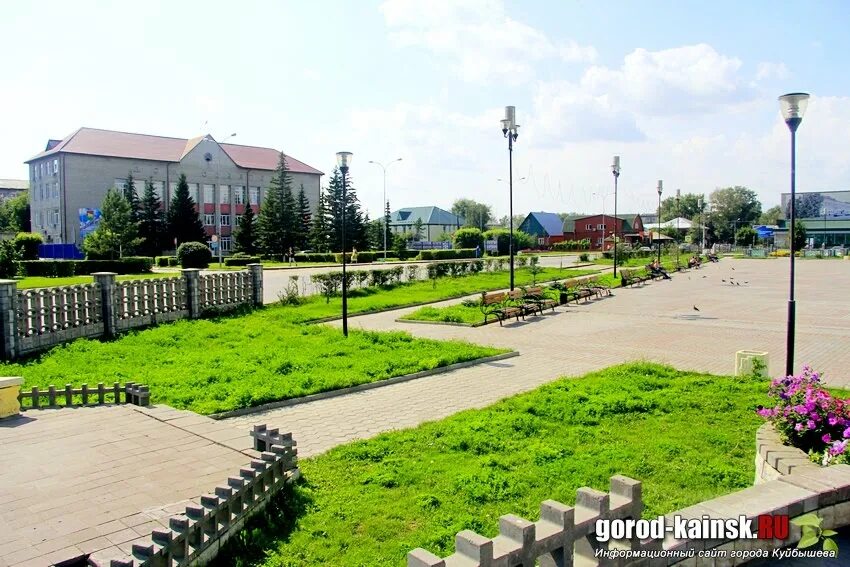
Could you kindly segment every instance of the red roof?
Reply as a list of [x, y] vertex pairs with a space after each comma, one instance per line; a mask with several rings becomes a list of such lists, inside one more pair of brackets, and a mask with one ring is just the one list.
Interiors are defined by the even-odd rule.
[[[177, 163], [200, 140], [196, 138], [189, 140], [185, 139], [103, 130], [83, 127], [77, 130], [50, 149], [40, 153], [24, 163], [28, 163], [61, 152], [103, 156], [142, 159]], [[221, 144], [224, 150], [238, 166], [247, 169], [267, 170], [272, 171], [277, 168], [280, 152], [272, 148], [227, 144]], [[321, 171], [287, 155], [287, 165], [290, 172], [324, 175]]]

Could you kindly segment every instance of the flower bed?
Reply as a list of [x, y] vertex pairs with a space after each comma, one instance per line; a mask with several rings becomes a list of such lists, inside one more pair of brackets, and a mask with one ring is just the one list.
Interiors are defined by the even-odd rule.
[[776, 405], [772, 408], [760, 407], [757, 413], [771, 422], [784, 443], [801, 450], [808, 455], [811, 460], [824, 466], [833, 464], [850, 463], [850, 456], [847, 449], [850, 438], [850, 402], [836, 398], [827, 391], [821, 382], [819, 374], [806, 365], [800, 375], [774, 379], [769, 390], [769, 396], [776, 399]]

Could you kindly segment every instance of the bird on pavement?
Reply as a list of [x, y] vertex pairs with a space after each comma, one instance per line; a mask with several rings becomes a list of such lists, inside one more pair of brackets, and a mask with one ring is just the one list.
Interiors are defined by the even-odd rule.
[[746, 281], [743, 283], [747, 284], [750, 282]]
[[739, 286], [742, 285], [738, 282], [736, 282], [735, 285]]
[[693, 309], [694, 310], [699, 312], [700, 311], [694, 304]]
[[702, 277], [703, 279], [707, 278], [707, 276], [703, 275]]
[[733, 267], [730, 268], [734, 271], [736, 269]]
[[726, 283], [726, 280], [724, 279], [720, 280], [724, 283]]

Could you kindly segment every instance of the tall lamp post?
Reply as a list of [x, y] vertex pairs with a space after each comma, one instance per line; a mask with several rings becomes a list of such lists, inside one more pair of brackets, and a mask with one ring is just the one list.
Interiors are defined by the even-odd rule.
[[701, 196], [698, 200], [699, 218], [701, 232], [700, 247], [699, 255], [704, 248], [704, 238], [705, 232], [704, 221], [703, 204], [703, 200]]
[[[221, 185], [220, 171], [221, 165], [221, 157], [220, 154], [216, 164], [216, 181], [219, 194], [218, 203], [215, 205], [218, 210], [218, 217], [216, 220], [216, 238], [215, 242], [218, 254], [218, 259], [219, 267], [221, 267], [222, 263], [221, 211], [221, 197], [220, 199]], [[233, 133], [224, 138], [221, 142], [217, 142], [219, 146], [237, 135], [237, 133]], [[223, 148], [220, 148], [221, 152], [224, 152]]]
[[508, 139], [509, 163], [509, 221], [510, 225], [509, 246], [510, 284], [510, 290], [514, 291], [514, 256], [515, 250], [513, 228], [512, 189], [512, 158], [513, 144], [517, 139], [519, 126], [516, 122], [515, 117], [515, 106], [505, 106], [505, 118], [501, 121], [503, 136]]
[[385, 165], [379, 162], [371, 160], [368, 163], [379, 165], [383, 171], [383, 203], [382, 208], [383, 224], [383, 244], [384, 260], [387, 261], [387, 234], [388, 228], [386, 222], [386, 210], [387, 206], [386, 191], [386, 169], [393, 163], [402, 161], [402, 158], [398, 158], [389, 162]]
[[676, 235], [677, 235], [676, 246], [676, 261], [677, 270], [679, 267], [679, 244], [678, 239], [680, 236], [680, 226], [679, 222], [680, 214], [680, 189], [676, 189], [676, 207], [677, 221], [676, 226], [677, 230]]
[[795, 205], [796, 165], [796, 132], [801, 122], [807, 106], [809, 97], [808, 93], [789, 93], [779, 97], [782, 115], [791, 133], [791, 184], [790, 207], [790, 228], [789, 232], [790, 244], [790, 285], [788, 307], [787, 338], [786, 351], [786, 375], [793, 375], [795, 331], [795, 299], [794, 295], [795, 277], [795, 225], [796, 217]]
[[614, 254], [613, 258], [614, 262], [614, 266], [613, 273], [615, 279], [617, 275], [618, 249], [617, 251], [618, 239], [618, 231], [617, 202], [617, 196], [618, 180], [620, 173], [620, 156], [614, 156], [613, 158], [612, 171], [614, 179]]
[[348, 283], [346, 275], [346, 245], [345, 241], [346, 233], [346, 208], [347, 195], [346, 178], [352, 158], [352, 152], [337, 152], [337, 162], [339, 169], [342, 174], [342, 215], [341, 224], [342, 270], [342, 315], [343, 333], [346, 338], [348, 336], [347, 315], [347, 285]]
[[663, 180], [658, 180], [657, 190], [658, 196], [658, 208], [657, 223], [658, 249], [658, 263], [661, 264], [661, 235], [660, 231], [661, 227], [661, 198], [663, 187]]

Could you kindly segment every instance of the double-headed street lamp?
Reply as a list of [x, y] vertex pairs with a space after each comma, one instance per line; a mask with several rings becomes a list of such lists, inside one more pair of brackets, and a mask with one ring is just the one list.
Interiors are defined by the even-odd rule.
[[384, 260], [387, 261], [387, 236], [388, 228], [386, 220], [387, 213], [386, 209], [388, 204], [386, 197], [386, 169], [393, 163], [402, 161], [402, 158], [398, 158], [389, 162], [385, 165], [379, 162], [371, 160], [368, 163], [379, 165], [383, 171], [383, 202], [382, 209], [383, 207], [382, 215], [384, 219], [383, 224], [383, 244]]
[[663, 180], [658, 180], [657, 190], [658, 196], [658, 209], [657, 222], [658, 252], [658, 262], [660, 266], [661, 260], [661, 199], [663, 187]]
[[782, 115], [791, 133], [791, 184], [790, 207], [790, 228], [789, 232], [790, 244], [790, 285], [788, 309], [786, 356], [786, 375], [793, 375], [793, 370], [795, 333], [795, 299], [794, 295], [795, 277], [795, 227], [796, 213], [795, 209], [796, 161], [796, 132], [801, 122], [808, 103], [809, 93], [789, 93], [779, 97]]
[[503, 136], [508, 139], [509, 161], [509, 216], [510, 220], [509, 251], [510, 279], [510, 290], [514, 291], [514, 247], [512, 196], [512, 156], [513, 144], [517, 139], [519, 126], [516, 122], [515, 117], [515, 106], [505, 106], [505, 118], [501, 120]]
[[[612, 172], [614, 177], [614, 257], [613, 255], [614, 265], [613, 274], [616, 279], [617, 273], [618, 251], [617, 249], [618, 241], [618, 232], [617, 203], [617, 196], [618, 180], [620, 173], [620, 156], [613, 156]], [[604, 206], [604, 200], [603, 202], [603, 208]]]
[[337, 163], [342, 176], [342, 209], [341, 230], [342, 266], [342, 315], [343, 333], [346, 338], [348, 336], [347, 315], [347, 291], [348, 283], [346, 273], [346, 245], [345, 241], [346, 235], [346, 209], [347, 195], [346, 178], [352, 158], [352, 152], [337, 152]]

